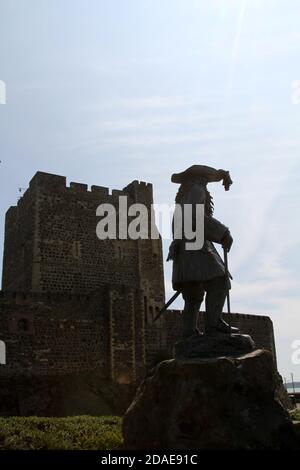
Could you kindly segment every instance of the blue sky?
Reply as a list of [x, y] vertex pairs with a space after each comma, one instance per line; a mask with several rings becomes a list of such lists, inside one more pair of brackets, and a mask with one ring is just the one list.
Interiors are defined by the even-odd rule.
[[[300, 380], [300, 366], [291, 363], [291, 343], [300, 338], [299, 254], [300, 250], [299, 195], [300, 104], [293, 104], [292, 83], [300, 79], [300, 6], [298, 1], [270, 0], [88, 0], [0, 0], [0, 78], [7, 87], [7, 104], [0, 106], [0, 174], [1, 188], [0, 215], [1, 247], [3, 242], [3, 223], [6, 209], [17, 202], [19, 187], [25, 188], [35, 172], [40, 170], [68, 176], [68, 180], [121, 188], [134, 179], [150, 181], [154, 184], [155, 202], [172, 203], [177, 189], [170, 181], [170, 175], [196, 162], [230, 170], [234, 184], [230, 193], [225, 193], [221, 185], [215, 184], [210, 187], [215, 199], [215, 216], [231, 228], [235, 242], [230, 255], [230, 266], [233, 273], [232, 306], [234, 311], [270, 315], [274, 323], [280, 372], [288, 379], [290, 371]], [[166, 293], [170, 296], [170, 266], [166, 266]]]

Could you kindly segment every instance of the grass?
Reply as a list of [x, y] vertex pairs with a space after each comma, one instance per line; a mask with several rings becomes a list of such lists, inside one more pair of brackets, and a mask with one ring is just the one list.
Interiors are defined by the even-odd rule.
[[[0, 418], [0, 450], [37, 450], [41, 449], [56, 450], [112, 450], [122, 448], [123, 442], [121, 428], [121, 418], [114, 416], [97, 417], [89, 416], [73, 416], [75, 417], [58, 418], [28, 417], [16, 417]], [[290, 411], [291, 418], [295, 421], [300, 421], [300, 409]]]
[[294, 422], [294, 426], [295, 432], [299, 439], [299, 445], [300, 443], [300, 410], [299, 408], [297, 409], [291, 410], [290, 413], [291, 418]]
[[290, 415], [292, 419], [292, 420], [296, 421], [300, 421], [300, 409], [294, 409], [296, 410], [292, 410], [290, 411]]
[[112, 450], [120, 448], [123, 443], [121, 429], [121, 418], [113, 416], [98, 417], [86, 416], [74, 416], [76, 417], [56, 418], [30, 417], [16, 417], [0, 418], [0, 450], [21, 449], [28, 450], [41, 449], [84, 450]]

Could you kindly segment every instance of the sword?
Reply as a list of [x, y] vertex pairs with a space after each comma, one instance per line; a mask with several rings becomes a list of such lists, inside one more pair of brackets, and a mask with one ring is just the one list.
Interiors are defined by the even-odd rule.
[[226, 298], [227, 296], [227, 309], [229, 322], [230, 332], [230, 336], [231, 334], [231, 312], [230, 299], [229, 280], [228, 260], [228, 252], [226, 248], [224, 248], [224, 258], [225, 270], [225, 274], [227, 281], [227, 285], [228, 283]]
[[180, 291], [176, 291], [175, 293], [170, 299], [162, 308], [158, 313], [154, 319], [153, 322], [154, 323], [168, 308], [175, 300], [180, 294]]

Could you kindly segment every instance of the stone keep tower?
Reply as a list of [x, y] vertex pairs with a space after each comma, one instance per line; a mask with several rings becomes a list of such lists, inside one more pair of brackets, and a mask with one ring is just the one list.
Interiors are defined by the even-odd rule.
[[[46, 374], [95, 369], [116, 381], [124, 383], [133, 382], [144, 373], [145, 367], [162, 347], [164, 338], [158, 321], [153, 329], [151, 320], [165, 301], [162, 250], [161, 239], [131, 239], [101, 240], [97, 237], [96, 228], [101, 218], [95, 214], [99, 204], [111, 203], [118, 213], [120, 196], [126, 197], [128, 208], [131, 204], [142, 203], [147, 206], [150, 219], [153, 197], [152, 184], [134, 181], [121, 191], [93, 185], [89, 191], [86, 184], [72, 183], [67, 187], [65, 177], [41, 172], [37, 172], [30, 182], [29, 187], [16, 206], [10, 208], [6, 213], [2, 289], [0, 300], [0, 334], [7, 343], [7, 363], [10, 370], [22, 370], [27, 368]], [[42, 317], [46, 323], [41, 325], [39, 313], [42, 308], [48, 309], [48, 315]], [[74, 334], [76, 330], [82, 337], [79, 341]], [[19, 331], [19, 324], [29, 326]], [[22, 340], [26, 333], [26, 342]], [[25, 304], [30, 306], [26, 311]]]
[[97, 207], [103, 203], [112, 203], [118, 212], [119, 196], [127, 196], [128, 205], [135, 203], [144, 203], [150, 209], [153, 199], [152, 185], [142, 182], [134, 181], [121, 191], [113, 189], [110, 195], [108, 187], [92, 186], [90, 192], [86, 184], [72, 183], [67, 187], [65, 177], [41, 172], [37, 172], [30, 182], [29, 187], [16, 206], [10, 207], [6, 215], [2, 290], [7, 291], [40, 292], [63, 292], [75, 294], [86, 294], [92, 292], [105, 285], [125, 286], [143, 291], [145, 305], [150, 312], [158, 309], [164, 302], [164, 287], [162, 249], [161, 239], [153, 240], [99, 240], [96, 234], [96, 226], [100, 219], [96, 214]]

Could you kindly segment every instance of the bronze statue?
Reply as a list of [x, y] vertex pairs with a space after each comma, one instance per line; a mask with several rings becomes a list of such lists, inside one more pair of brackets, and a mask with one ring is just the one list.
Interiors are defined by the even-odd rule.
[[174, 290], [181, 293], [185, 302], [183, 314], [183, 332], [185, 338], [199, 334], [197, 327], [197, 320], [200, 307], [206, 292], [205, 305], [205, 335], [213, 335], [219, 333], [229, 334], [238, 332], [238, 328], [233, 328], [225, 322], [222, 316], [223, 307], [230, 287], [230, 275], [226, 276], [225, 266], [213, 243], [218, 243], [229, 252], [233, 242], [229, 229], [213, 217], [214, 204], [211, 196], [207, 188], [207, 183], [222, 181], [226, 192], [232, 183], [229, 172], [201, 165], [194, 165], [183, 172], [172, 175], [171, 181], [180, 185], [176, 198], [176, 205], [180, 206], [183, 214], [188, 203], [192, 209], [192, 224], [195, 229], [196, 204], [204, 204], [204, 243], [202, 248], [198, 250], [187, 250], [186, 245], [186, 240], [184, 236], [180, 239], [174, 238], [174, 224], [173, 228], [173, 242], [171, 243], [167, 260], [173, 260], [173, 271], [172, 282]]

